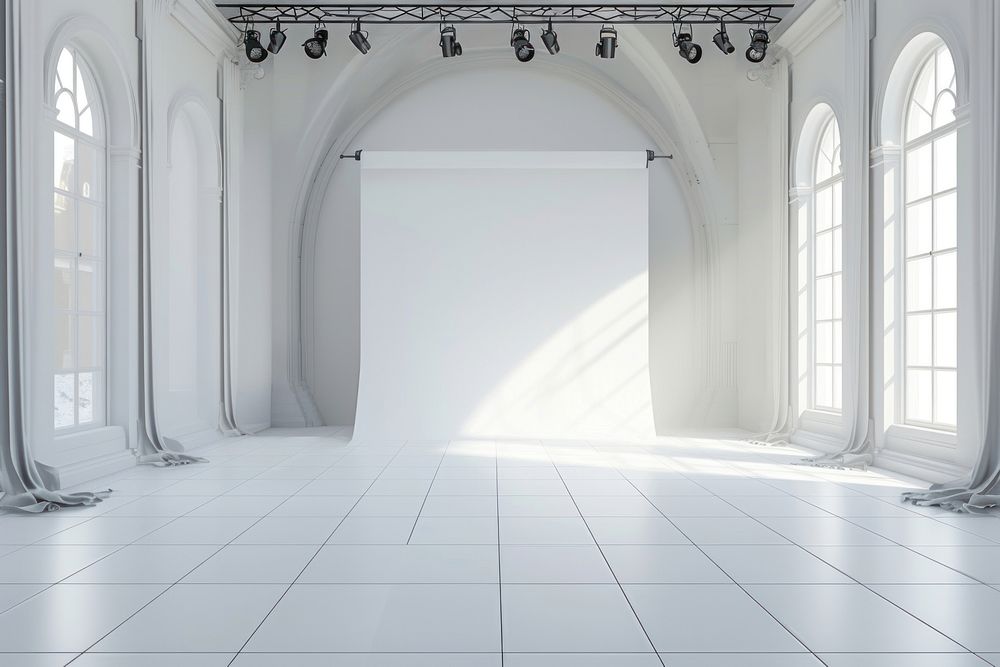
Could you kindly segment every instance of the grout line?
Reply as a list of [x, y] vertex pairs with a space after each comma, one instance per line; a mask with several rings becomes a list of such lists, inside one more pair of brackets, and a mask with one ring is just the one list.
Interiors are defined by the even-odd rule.
[[439, 471], [450, 446], [450, 442], [445, 448], [440, 457], [433, 476], [431, 479], [426, 492], [408, 536], [405, 544], [409, 545], [416, 527], [435, 481]]
[[503, 626], [503, 592], [501, 534], [500, 529], [500, 504], [499, 483], [500, 479], [499, 470], [499, 457], [500, 443], [493, 441], [494, 453], [494, 476], [496, 496], [497, 553], [498, 579], [499, 624], [500, 642], [500, 651], [501, 667], [504, 667], [505, 657]]

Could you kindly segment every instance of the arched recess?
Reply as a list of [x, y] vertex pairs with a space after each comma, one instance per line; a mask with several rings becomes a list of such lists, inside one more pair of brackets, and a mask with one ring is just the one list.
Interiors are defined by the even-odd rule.
[[[139, 311], [133, 286], [138, 278], [134, 249], [137, 241], [139, 147], [140, 143], [137, 97], [133, 87], [134, 67], [116, 35], [106, 25], [88, 16], [73, 16], [60, 23], [49, 38], [42, 62], [44, 77], [38, 84], [40, 113], [35, 112], [24, 121], [24, 135], [38, 137], [38, 182], [48, 190], [52, 181], [53, 123], [56, 117], [54, 81], [59, 58], [64, 49], [72, 49], [94, 79], [88, 83], [88, 94], [95, 98], [104, 121], [100, 130], [107, 154], [101, 156], [104, 166], [104, 218], [101, 222], [106, 262], [106, 277], [103, 288], [106, 341], [104, 360], [106, 376], [104, 425], [56, 437], [53, 427], [53, 394], [51, 382], [34, 382], [30, 398], [30, 417], [36, 456], [43, 462], [42, 471], [55, 477], [57, 484], [65, 485], [133, 464], [128, 448], [135, 443], [137, 407], [133, 400], [137, 368], [137, 350], [133, 326]], [[30, 279], [32, 294], [48, 296], [53, 288], [52, 265], [54, 213], [51, 196], [34, 199], [21, 209], [24, 215], [47, 224], [32, 224], [36, 264]], [[31, 299], [32, 306], [29, 360], [31, 376], [38, 378], [52, 377], [53, 302], [48, 298]]]
[[[309, 363], [310, 353], [303, 332], [312, 326], [310, 309], [313, 268], [312, 251], [319, 213], [332, 173], [341, 166], [338, 155], [351, 147], [355, 137], [372, 118], [400, 95], [448, 71], [449, 62], [432, 54], [421, 60], [412, 56], [423, 51], [418, 46], [431, 34], [425, 27], [397, 33], [380, 47], [378, 61], [352, 60], [318, 105], [299, 146], [298, 154], [311, 156], [301, 167], [302, 178], [290, 212], [287, 285], [287, 381], [301, 414], [276, 415], [275, 423], [316, 425], [322, 423], [304, 380], [303, 368]], [[637, 28], [621, 28], [622, 40], [628, 39], [629, 49], [617, 59], [634, 74], [634, 84], [627, 89], [595, 67], [576, 59], [542, 60], [531, 66], [579, 81], [618, 106], [656, 143], [652, 148], [674, 154], [673, 163], [690, 216], [696, 256], [696, 317], [705, 335], [693, 355], [705, 381], [691, 392], [699, 397], [693, 410], [695, 422], [711, 409], [713, 385], [719, 378], [709, 377], [709, 369], [718, 369], [721, 354], [718, 295], [719, 274], [716, 223], [720, 222], [720, 185], [708, 146], [696, 117], [679, 84], [654, 47]], [[463, 69], [487, 67], [510, 61], [509, 50], [500, 48], [467, 49], [462, 58]], [[640, 101], [639, 88], [655, 98], [655, 103]]]
[[221, 367], [221, 149], [213, 114], [208, 105], [197, 93], [185, 92], [175, 98], [168, 111], [167, 211], [162, 224], [153, 226], [151, 239], [153, 368], [157, 421], [164, 437], [191, 442], [203, 437], [215, 437], [219, 423]]

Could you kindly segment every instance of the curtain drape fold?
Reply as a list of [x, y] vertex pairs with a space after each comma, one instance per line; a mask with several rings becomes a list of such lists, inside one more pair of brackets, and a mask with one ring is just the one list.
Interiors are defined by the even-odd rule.
[[22, 148], [18, 130], [20, 122], [17, 106], [19, 78], [16, 74], [19, 66], [19, 9], [16, 2], [7, 2], [4, 11], [5, 44], [3, 81], [0, 90], [4, 119], [3, 168], [2, 218], [3, 232], [0, 236], [0, 273], [3, 283], [0, 293], [0, 446], [0, 510], [39, 513], [70, 506], [95, 504], [108, 495], [111, 491], [64, 493], [50, 488], [32, 457], [26, 414], [26, 347], [24, 307], [27, 300], [22, 235], [24, 227], [19, 215], [19, 175], [17, 169]]
[[[987, 279], [977, 281], [976, 305], [979, 316], [976, 329], [981, 332], [977, 351], [982, 362], [979, 369], [965, 369], [961, 372], [978, 372], [981, 385], [981, 400], [979, 412], [983, 422], [977, 430], [980, 435], [980, 452], [976, 465], [967, 477], [933, 486], [928, 490], [903, 493], [903, 500], [922, 506], [937, 506], [957, 512], [984, 513], [997, 511], [1000, 506], [1000, 346], [1000, 223], [1000, 197], [996, 185], [1000, 172], [1000, 132], [995, 123], [1000, 109], [1000, 87], [996, 82], [1000, 67], [1000, 53], [994, 44], [988, 44], [989, 54], [981, 53], [978, 66], [990, 69], [989, 74], [975, 78], [977, 82], [991, 82], [979, 99], [978, 119], [980, 119], [978, 143], [991, 158], [983, 162], [979, 175], [978, 186], [985, 195], [980, 199], [981, 213], [978, 235], [979, 247], [959, 250], [988, 269]], [[1000, 27], [1000, 12], [993, 3], [984, 3], [978, 9], [981, 13], [979, 24], [992, 33], [994, 43]]]

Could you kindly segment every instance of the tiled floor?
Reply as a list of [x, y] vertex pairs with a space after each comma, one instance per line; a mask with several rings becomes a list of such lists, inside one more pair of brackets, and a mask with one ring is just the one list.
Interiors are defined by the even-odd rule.
[[1000, 664], [1000, 637], [994, 618], [1000, 606], [1000, 518], [962, 517], [899, 504], [897, 493], [915, 483], [888, 474], [827, 470], [794, 465], [803, 453], [718, 439], [674, 438], [639, 444], [547, 442], [352, 444], [341, 430], [270, 434], [227, 441], [203, 451], [212, 463], [169, 469], [137, 468], [87, 487], [112, 486], [116, 493], [100, 506], [33, 517], [0, 517], [0, 665], [260, 667], [269, 665], [586, 667], [697, 666], [797, 667], [806, 665], [904, 667]]

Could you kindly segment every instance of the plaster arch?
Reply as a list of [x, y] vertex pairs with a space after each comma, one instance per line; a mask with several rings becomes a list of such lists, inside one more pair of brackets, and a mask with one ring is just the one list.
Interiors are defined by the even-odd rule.
[[896, 54], [888, 74], [875, 97], [872, 128], [872, 147], [902, 146], [903, 126], [905, 119], [905, 108], [919, 63], [935, 48], [942, 43], [948, 48], [955, 66], [957, 95], [956, 109], [960, 109], [969, 103], [969, 62], [967, 52], [962, 48], [954, 30], [946, 23], [920, 22], [904, 34], [894, 52]]
[[72, 44], [78, 48], [95, 74], [97, 89], [106, 123], [107, 143], [110, 148], [138, 150], [140, 144], [139, 113], [137, 99], [126, 65], [127, 60], [118, 48], [116, 35], [103, 23], [91, 16], [81, 15], [67, 18], [53, 32], [48, 42], [44, 64], [45, 98], [46, 106], [55, 107], [49, 83], [53, 81], [57, 61], [63, 48]]
[[[379, 50], [376, 58], [353, 57], [317, 106], [297, 151], [310, 156], [301, 169], [302, 177], [289, 215], [287, 370], [288, 385], [300, 409], [302, 425], [322, 424], [304, 379], [303, 369], [310, 356], [304, 333], [310, 324], [309, 302], [313, 260], [310, 254], [325, 187], [340, 163], [338, 156], [352, 147], [351, 142], [372, 118], [400, 95], [448, 71], [451, 62], [432, 55], [419, 61], [412, 59], [413, 45], [431, 33], [423, 27], [394, 35]], [[622, 29], [622, 37], [631, 47], [620, 52], [619, 60], [629, 64], [655, 93], [656, 103], [651, 105], [594, 68], [566, 58], [565, 63], [542, 58], [531, 66], [576, 79], [617, 104], [654, 140], [656, 150], [674, 153], [674, 164], [691, 217], [697, 264], [697, 316], [707, 334], [703, 349], [697, 354], [700, 368], [718, 367], [709, 360], [720, 352], [718, 293], [719, 274], [716, 224], [722, 220], [717, 205], [721, 189], [708, 146], [695, 115], [676, 80], [649, 40], [636, 28]], [[461, 60], [463, 67], [487, 66], [510, 60], [507, 48], [467, 49]], [[707, 384], [698, 390], [703, 397], [698, 411], [707, 412], [711, 393]]]

